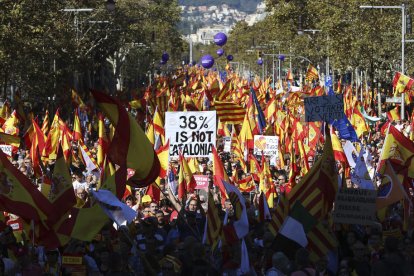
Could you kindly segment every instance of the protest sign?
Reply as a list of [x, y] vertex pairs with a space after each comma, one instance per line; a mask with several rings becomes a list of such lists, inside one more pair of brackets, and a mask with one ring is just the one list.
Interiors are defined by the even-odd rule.
[[12, 146], [10, 145], [6, 145], [2, 144], [4, 145], [0, 145], [0, 148], [3, 152], [4, 153], [9, 156], [12, 156]]
[[376, 190], [360, 189], [342, 189], [337, 192], [335, 203], [335, 208], [333, 214], [333, 219], [335, 223], [355, 224], [366, 225], [370, 225], [376, 221], [376, 202], [377, 192]]
[[170, 157], [175, 157], [179, 155], [180, 150], [185, 157], [207, 157], [212, 153], [212, 149], [216, 142], [216, 111], [203, 111], [201, 112], [166, 112], [165, 123], [166, 140], [170, 140]]
[[262, 151], [265, 156], [277, 156], [278, 154], [278, 143], [279, 138], [276, 136], [269, 136], [255, 135], [254, 138], [254, 154], [257, 155], [262, 155]]
[[194, 178], [196, 182], [196, 188], [194, 189], [202, 189], [206, 190], [208, 189], [209, 177], [206, 175], [193, 175]]
[[223, 137], [223, 151], [226, 152], [230, 152], [231, 150], [231, 137], [225, 136], [227, 137]]
[[342, 119], [344, 115], [344, 111], [343, 96], [342, 94], [335, 94], [337, 95], [325, 96], [308, 97], [304, 99], [305, 109], [305, 122], [323, 121], [328, 122], [335, 119]]

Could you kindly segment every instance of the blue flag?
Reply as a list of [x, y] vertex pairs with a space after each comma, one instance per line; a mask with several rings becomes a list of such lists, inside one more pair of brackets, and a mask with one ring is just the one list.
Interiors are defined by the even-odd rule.
[[251, 94], [251, 95], [253, 98], [254, 103], [256, 107], [257, 113], [257, 117], [259, 129], [261, 134], [262, 134], [266, 126], [266, 120], [263, 112], [258, 101], [256, 94], [253, 88], [252, 87], [250, 88]]
[[345, 114], [344, 114], [342, 119], [337, 120], [333, 120], [331, 121], [331, 125], [335, 127], [338, 130], [340, 139], [350, 140], [352, 142], [360, 142], [356, 133], [355, 130], [352, 125], [349, 121]]

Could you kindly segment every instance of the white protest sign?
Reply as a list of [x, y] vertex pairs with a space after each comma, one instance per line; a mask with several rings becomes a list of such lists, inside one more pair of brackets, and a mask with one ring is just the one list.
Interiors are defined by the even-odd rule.
[[344, 115], [344, 111], [343, 94], [337, 94], [330, 96], [324, 96], [308, 97], [304, 99], [305, 109], [305, 121], [308, 122], [319, 121], [323, 121], [328, 122], [334, 119], [342, 119]]
[[223, 151], [226, 152], [230, 152], [231, 150], [231, 137], [225, 136], [227, 137], [223, 137]]
[[4, 145], [0, 145], [0, 148], [3, 152], [4, 153], [9, 156], [12, 156], [12, 146], [10, 145], [6, 145], [2, 144]]
[[355, 224], [366, 225], [370, 225], [376, 221], [376, 204], [377, 192], [376, 190], [360, 189], [340, 189], [337, 194], [335, 202], [335, 208], [333, 214], [333, 221], [336, 223]]
[[180, 149], [184, 157], [207, 157], [212, 153], [212, 149], [216, 144], [216, 111], [210, 111], [194, 112], [165, 112], [165, 132], [166, 140], [170, 140], [170, 157], [178, 157]]
[[278, 154], [278, 143], [279, 137], [277, 136], [269, 136], [255, 135], [254, 138], [254, 154], [257, 155], [262, 155], [262, 151], [265, 156], [277, 156]]

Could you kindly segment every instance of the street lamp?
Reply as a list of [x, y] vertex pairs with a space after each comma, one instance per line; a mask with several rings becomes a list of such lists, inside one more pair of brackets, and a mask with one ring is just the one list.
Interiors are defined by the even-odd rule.
[[[362, 9], [401, 9], [402, 20], [401, 29], [401, 34], [402, 38], [401, 39], [401, 73], [404, 74], [405, 68], [404, 60], [405, 58], [405, 42], [414, 42], [414, 41], [409, 40], [405, 41], [405, 6], [406, 5], [402, 4], [399, 6], [383, 6], [363, 5], [359, 7]], [[401, 119], [404, 120], [404, 116], [405, 110], [404, 112], [405, 106], [405, 102], [404, 93], [402, 93], [401, 98]]]

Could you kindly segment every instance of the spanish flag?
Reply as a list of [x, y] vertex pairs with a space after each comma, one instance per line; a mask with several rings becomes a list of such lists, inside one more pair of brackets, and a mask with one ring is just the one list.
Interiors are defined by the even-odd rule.
[[103, 115], [99, 112], [98, 119], [99, 117], [98, 130], [98, 140], [97, 159], [97, 163], [100, 168], [102, 166], [107, 152], [108, 146], [108, 140], [105, 128]]
[[184, 156], [180, 153], [179, 158], [180, 166], [179, 177], [178, 198], [181, 199], [185, 197], [186, 193], [193, 193], [196, 186], [196, 183], [192, 173], [186, 160]]
[[406, 92], [408, 92], [411, 88], [414, 82], [414, 80], [407, 76], [399, 72], [396, 72], [396, 73], [393, 80], [393, 86], [395, 89], [395, 93], [398, 94]]
[[74, 115], [73, 133], [73, 141], [77, 141], [83, 139], [81, 127], [80, 120], [78, 114], [78, 109], [76, 109]]
[[45, 146], [45, 142], [46, 138], [44, 134], [40, 128], [34, 120], [32, 120], [33, 130], [33, 137], [30, 150], [30, 156], [33, 163], [33, 169], [36, 176], [40, 176], [42, 173], [40, 168], [40, 164], [41, 160], [40, 152], [43, 152], [43, 150]]
[[386, 113], [387, 115], [388, 120], [390, 121], [401, 120], [401, 118], [398, 106], [395, 107], [395, 108], [391, 110]]
[[101, 176], [98, 185], [98, 190], [103, 189], [108, 190], [115, 194], [119, 199], [123, 197], [126, 189], [127, 171], [125, 167], [119, 167], [117, 170], [114, 165], [106, 158], [104, 161], [104, 168], [101, 172]]
[[77, 107], [84, 108], [85, 106], [85, 105], [82, 99], [81, 98], [73, 88], [71, 91], [71, 96], [72, 104], [76, 109]]
[[53, 173], [51, 179], [51, 188], [49, 193], [48, 198], [52, 205], [53, 211], [53, 216], [49, 217], [48, 220], [52, 224], [58, 221], [62, 215], [63, 215], [76, 204], [76, 199], [69, 170], [66, 163], [63, 155], [63, 151], [62, 147], [59, 147], [57, 157], [54, 166]]
[[160, 164], [157, 156], [151, 144], [146, 137], [143, 131], [132, 117], [118, 101], [110, 96], [98, 91], [93, 90], [92, 93], [97, 103], [115, 127], [115, 132], [108, 150], [108, 155], [113, 163], [135, 170], [135, 174], [129, 179], [129, 183], [136, 187], [145, 187], [155, 181], [159, 174], [160, 168]]
[[49, 202], [28, 178], [15, 167], [11, 163], [3, 152], [0, 150], [0, 206], [6, 211], [14, 214], [28, 221], [32, 220], [38, 222], [45, 219], [50, 216], [53, 210]]
[[164, 178], [167, 174], [168, 167], [169, 161], [169, 145], [170, 147], [169, 139], [166, 144], [163, 146], [159, 147], [156, 151], [160, 164], [160, 171], [159, 176], [160, 178]]

